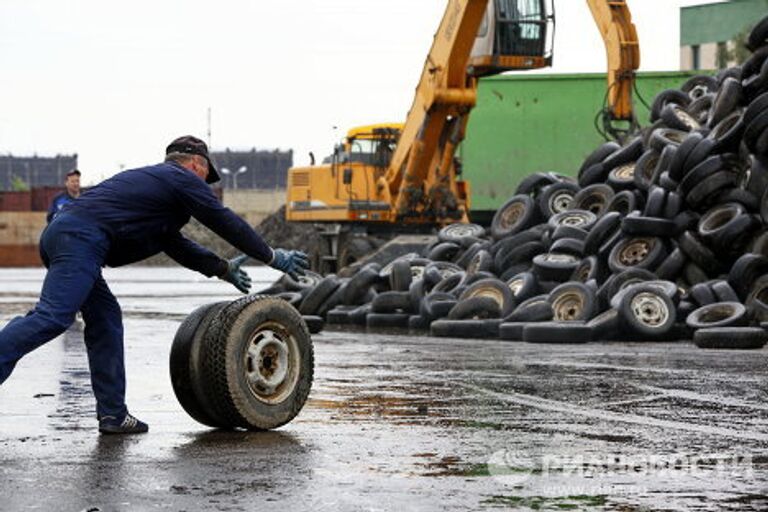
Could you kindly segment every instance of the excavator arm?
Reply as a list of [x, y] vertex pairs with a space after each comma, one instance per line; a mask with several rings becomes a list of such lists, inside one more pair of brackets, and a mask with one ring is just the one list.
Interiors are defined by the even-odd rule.
[[444, 174], [444, 181], [449, 184], [456, 181], [449, 174], [453, 164], [440, 157], [447, 151], [437, 148], [449, 144], [454, 147], [458, 132], [463, 131], [463, 118], [476, 103], [476, 89], [473, 78], [467, 77], [467, 64], [478, 29], [485, 14], [488, 0], [450, 0], [424, 65], [413, 103], [409, 112], [387, 172], [376, 184], [385, 201], [393, 205], [395, 216], [401, 217], [416, 213], [416, 203], [421, 202], [424, 183], [442, 180], [437, 176], [430, 178], [429, 174]]
[[640, 53], [637, 32], [631, 18], [631, 14], [625, 0], [586, 0], [603, 39], [607, 56], [608, 108], [609, 120], [634, 121], [632, 102], [632, 92], [636, 72], [640, 64]]

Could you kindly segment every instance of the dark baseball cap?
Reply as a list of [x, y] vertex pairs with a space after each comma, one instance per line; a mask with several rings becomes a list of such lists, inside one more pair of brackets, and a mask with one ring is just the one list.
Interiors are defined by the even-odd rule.
[[209, 167], [209, 172], [206, 181], [209, 185], [220, 181], [220, 177], [208, 153], [208, 148], [205, 142], [193, 136], [190, 135], [177, 138], [168, 145], [166, 149], [166, 155], [174, 152], [198, 155], [203, 157], [207, 160]]
[[73, 170], [68, 171], [66, 175], [67, 177], [75, 175], [77, 176], [81, 176], [81, 172], [77, 169], [73, 169]]

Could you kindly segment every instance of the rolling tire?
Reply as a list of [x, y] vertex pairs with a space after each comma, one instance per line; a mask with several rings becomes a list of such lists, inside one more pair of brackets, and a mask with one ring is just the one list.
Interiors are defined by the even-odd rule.
[[763, 348], [768, 340], [768, 334], [763, 328], [753, 327], [727, 327], [725, 328], [712, 328], [700, 329], [695, 332], [693, 336], [693, 341], [696, 346], [703, 349], [729, 349], [750, 350]]
[[313, 380], [314, 356], [312, 341], [306, 325], [297, 311], [282, 300], [263, 296], [247, 296], [224, 307], [211, 323], [203, 350], [202, 376], [206, 384], [205, 393], [218, 414], [228, 422], [228, 426], [256, 430], [274, 429], [291, 421], [303, 407], [309, 394]]
[[229, 302], [223, 301], [198, 307], [188, 315], [179, 327], [173, 341], [170, 354], [170, 371], [172, 386], [177, 399], [182, 407], [193, 419], [207, 426], [218, 428], [225, 428], [229, 426], [227, 420], [217, 414], [206, 401], [206, 397], [202, 392], [200, 372], [200, 355], [203, 341], [212, 320]]

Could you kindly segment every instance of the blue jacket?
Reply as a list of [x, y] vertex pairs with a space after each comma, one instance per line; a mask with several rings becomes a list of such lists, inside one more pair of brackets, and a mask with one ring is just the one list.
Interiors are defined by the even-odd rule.
[[246, 222], [221, 204], [208, 185], [196, 175], [175, 163], [163, 163], [156, 165], [124, 171], [90, 189], [74, 201], [64, 206], [62, 211], [78, 216], [85, 222], [93, 222], [103, 227], [110, 234], [110, 249], [104, 264], [115, 267], [137, 262], [163, 251], [180, 264], [208, 276], [221, 275], [226, 271], [227, 262], [196, 243], [183, 237], [179, 230], [193, 217], [244, 253], [268, 264], [274, 255], [272, 249]]
[[53, 218], [63, 207], [65, 205], [73, 201], [75, 198], [71, 196], [66, 191], [54, 197], [48, 210], [46, 219], [49, 224]]

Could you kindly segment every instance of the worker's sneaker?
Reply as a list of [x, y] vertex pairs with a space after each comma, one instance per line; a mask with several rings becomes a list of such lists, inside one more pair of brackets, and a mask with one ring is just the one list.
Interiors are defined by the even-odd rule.
[[103, 434], [131, 434], [144, 433], [148, 432], [148, 425], [129, 414], [126, 414], [125, 418], [119, 419], [114, 416], [105, 416], [100, 419], [99, 424], [99, 431]]

